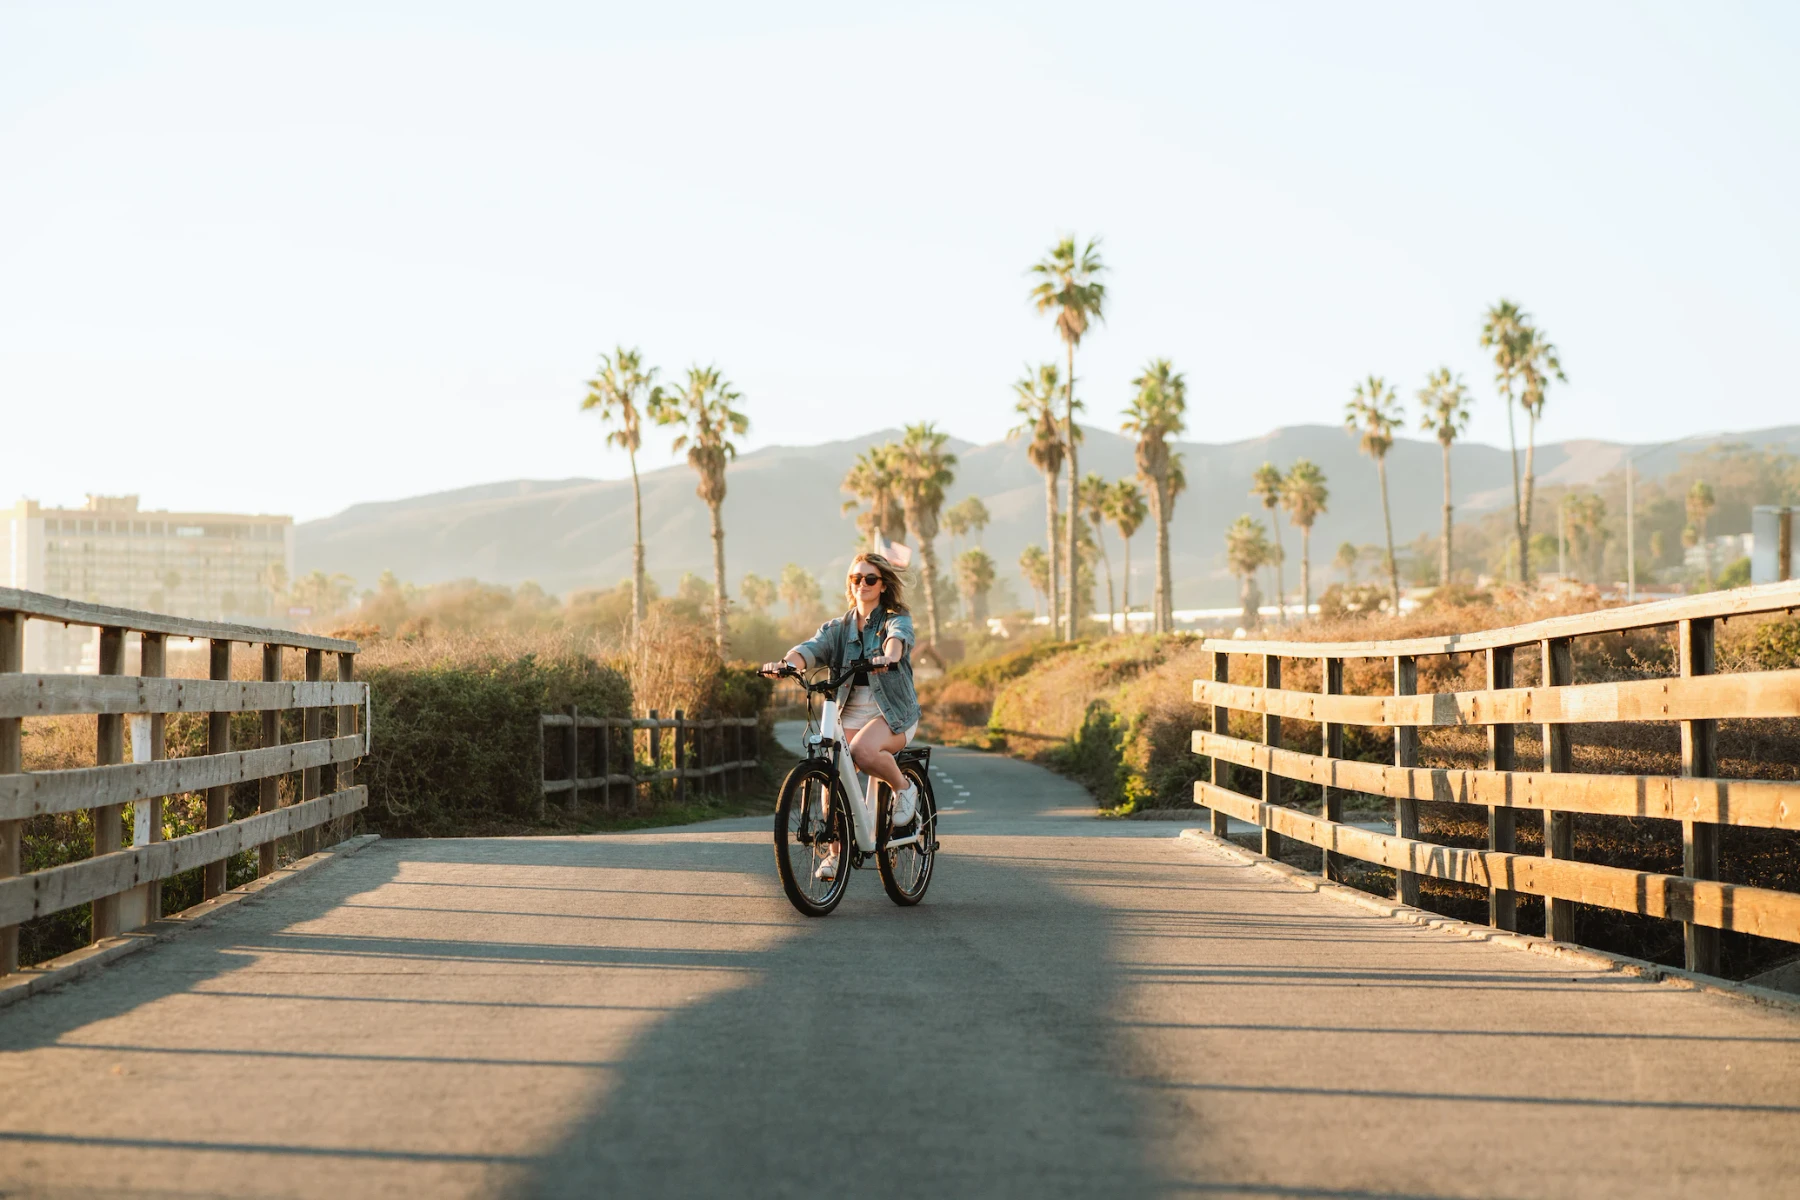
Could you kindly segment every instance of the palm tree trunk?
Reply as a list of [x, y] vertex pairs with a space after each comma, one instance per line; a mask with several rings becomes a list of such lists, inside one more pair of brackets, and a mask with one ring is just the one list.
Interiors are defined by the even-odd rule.
[[1168, 486], [1166, 480], [1157, 480], [1157, 489], [1160, 494], [1156, 513], [1158, 624], [1159, 631], [1165, 633], [1172, 632], [1172, 589], [1169, 535], [1169, 516], [1167, 509], [1172, 498], [1166, 494]]
[[1078, 592], [1077, 523], [1080, 519], [1076, 495], [1079, 476], [1077, 456], [1075, 423], [1073, 417], [1074, 381], [1073, 360], [1074, 342], [1068, 341], [1068, 380], [1066, 405], [1067, 463], [1068, 467], [1067, 510], [1069, 514], [1066, 535], [1066, 606], [1067, 640], [1075, 640], [1078, 620], [1076, 611]]
[[1301, 620], [1305, 621], [1310, 614], [1310, 523], [1301, 526], [1302, 538], [1301, 584], [1303, 597]]
[[715, 634], [716, 644], [721, 658], [725, 657], [727, 646], [727, 603], [724, 544], [724, 532], [722, 524], [722, 504], [709, 504], [711, 523], [715, 578]]
[[1108, 600], [1108, 636], [1112, 635], [1115, 613], [1114, 604], [1114, 585], [1110, 567], [1110, 554], [1105, 544], [1104, 523], [1097, 523], [1095, 532], [1102, 554], [1106, 577]]
[[1129, 619], [1131, 610], [1130, 605], [1129, 591], [1131, 574], [1130, 567], [1130, 539], [1122, 534], [1124, 569], [1122, 583], [1123, 625], [1123, 632], [1130, 633]]
[[1047, 558], [1046, 587], [1045, 591], [1050, 632], [1053, 639], [1058, 636], [1058, 589], [1056, 525], [1056, 474], [1046, 473]]
[[1521, 505], [1519, 470], [1511, 390], [1509, 386], [1502, 391], [1508, 419], [1509, 447], [1511, 456], [1512, 478], [1515, 502], [1514, 507], [1515, 530], [1519, 540], [1519, 581], [1523, 586], [1528, 574], [1527, 550], [1522, 530], [1519, 526], [1518, 515]]
[[1400, 599], [1388, 494], [1387, 477], [1385, 466], [1385, 455], [1381, 455], [1377, 459], [1385, 529], [1387, 553], [1387, 568], [1389, 577], [1391, 610], [1396, 617], [1400, 610]]
[[1275, 537], [1276, 555], [1274, 563], [1276, 588], [1275, 593], [1278, 620], [1282, 625], [1286, 623], [1284, 599], [1285, 592], [1284, 569], [1284, 551], [1282, 539], [1279, 529], [1280, 522], [1275, 510], [1270, 510], [1271, 514], [1270, 518]]
[[646, 618], [645, 571], [645, 558], [642, 525], [642, 505], [639, 478], [635, 463], [635, 451], [628, 454], [631, 468], [634, 500], [633, 586], [633, 631], [634, 637]]
[[934, 648], [939, 640], [939, 613], [936, 588], [937, 572], [934, 540], [918, 536], [919, 548], [923, 564], [923, 578], [926, 601], [928, 627], [931, 643]]
[[1443, 520], [1440, 556], [1440, 586], [1446, 586], [1451, 582], [1452, 545], [1452, 497], [1451, 486], [1450, 441], [1441, 441], [1443, 462]]
[[1537, 417], [1534, 409], [1528, 412], [1528, 445], [1521, 505], [1518, 515], [1518, 525], [1521, 549], [1520, 560], [1522, 581], [1528, 580], [1529, 546], [1534, 484], [1535, 427]]

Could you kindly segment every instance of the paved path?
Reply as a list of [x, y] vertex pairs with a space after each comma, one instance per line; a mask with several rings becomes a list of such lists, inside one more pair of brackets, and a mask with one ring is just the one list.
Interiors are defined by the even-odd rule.
[[1090, 820], [1077, 788], [1024, 764], [965, 752], [938, 752], [948, 798], [946, 852], [925, 905], [901, 911], [864, 872], [835, 916], [807, 922], [782, 899], [761, 819], [600, 838], [384, 842], [82, 982], [0, 1014], [0, 1191], [8, 1195], [581, 1196], [1494, 1196], [1793, 1195], [1800, 1162], [1800, 1018], [1392, 923], [1178, 842], [1169, 823]]

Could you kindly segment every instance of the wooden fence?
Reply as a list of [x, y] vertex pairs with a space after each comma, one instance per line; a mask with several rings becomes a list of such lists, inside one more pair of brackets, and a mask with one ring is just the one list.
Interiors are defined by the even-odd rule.
[[[356, 642], [87, 604], [0, 587], [0, 974], [18, 969], [18, 923], [91, 902], [91, 937], [97, 942], [161, 917], [160, 883], [183, 871], [203, 866], [203, 896], [210, 898], [225, 892], [227, 858], [259, 846], [259, 877], [277, 869], [277, 839], [299, 833], [301, 855], [317, 851], [321, 828], [366, 806], [366, 788], [352, 784], [353, 764], [367, 753], [367, 734], [358, 730], [358, 709], [367, 710], [368, 685], [352, 682]], [[22, 754], [23, 721], [72, 714], [95, 718], [95, 766], [26, 772]], [[35, 620], [98, 628], [97, 675], [29, 674], [22, 672], [28, 623]], [[91, 812], [94, 846], [88, 859], [20, 874], [27, 819], [85, 809]], [[207, 714], [206, 754], [168, 759], [164, 725], [169, 713]], [[161, 801], [170, 795], [204, 792], [205, 829], [164, 841]], [[204, 639], [209, 651], [209, 679], [167, 678], [168, 639]], [[237, 642], [261, 646], [261, 681], [231, 679], [232, 649]], [[232, 748], [230, 717], [243, 711], [261, 714], [260, 735], [254, 748]], [[228, 807], [232, 784], [259, 782], [258, 813], [233, 822]], [[282, 681], [282, 650], [304, 651], [304, 681]], [[302, 714], [300, 742], [281, 742], [281, 715], [296, 709]], [[124, 805], [139, 805], [136, 844], [123, 848]], [[297, 801], [283, 806], [277, 781], [298, 774]], [[134, 722], [132, 763], [125, 760], [125, 721], [133, 715], [144, 719]], [[135, 675], [126, 675], [129, 635], [139, 642]], [[335, 678], [326, 679], [324, 655], [335, 655]]]
[[[1421, 876], [1487, 888], [1491, 925], [1514, 930], [1519, 893], [1543, 897], [1549, 938], [1573, 941], [1574, 903], [1683, 922], [1687, 968], [1718, 974], [1721, 929], [1800, 943], [1800, 894], [1720, 880], [1719, 831], [1724, 825], [1800, 831], [1800, 783], [1779, 779], [1718, 778], [1716, 746], [1719, 719], [1800, 717], [1800, 669], [1715, 674], [1715, 629], [1728, 618], [1800, 608], [1800, 584], [1788, 582], [1583, 614], [1476, 633], [1383, 642], [1320, 643], [1210, 639], [1211, 677], [1194, 682], [1194, 700], [1211, 710], [1211, 730], [1195, 730], [1191, 749], [1211, 758], [1211, 781], [1195, 783], [1195, 803], [1212, 809], [1212, 832], [1223, 837], [1228, 815], [1261, 826], [1264, 853], [1275, 857], [1285, 836], [1320, 848], [1327, 878], [1343, 855], [1394, 869], [1397, 899], [1417, 905]], [[1573, 860], [1575, 814], [1658, 818], [1681, 823], [1684, 871], [1677, 876]], [[1679, 724], [1680, 775], [1586, 774], [1573, 771], [1573, 737], [1579, 724], [1668, 721]], [[1584, 685], [1573, 682], [1573, 639], [1662, 626], [1676, 630], [1678, 675]], [[1420, 839], [1420, 801], [1484, 808], [1488, 825], [1487, 849], [1460, 849]], [[1484, 725], [1487, 738], [1485, 770], [1418, 766], [1421, 728]], [[1478, 691], [1417, 695], [1421, 657], [1482, 654], [1486, 686]], [[1342, 803], [1347, 791], [1394, 800], [1394, 835], [1343, 824]], [[1393, 765], [1344, 759], [1345, 726], [1393, 728]], [[1346, 660], [1390, 661], [1391, 695], [1344, 695]], [[1542, 726], [1543, 770], [1514, 770], [1515, 728], [1526, 723]], [[1544, 820], [1544, 856], [1517, 854], [1515, 817], [1525, 809]], [[1282, 660], [1303, 659], [1319, 664], [1318, 693], [1282, 689]], [[1319, 725], [1319, 753], [1282, 748], [1283, 718]], [[1283, 780], [1318, 787], [1317, 816], [1283, 805]], [[1233, 709], [1260, 715], [1261, 742], [1228, 736]], [[1248, 655], [1258, 666], [1260, 686], [1232, 685], [1228, 673], [1233, 655]], [[1232, 763], [1260, 774], [1260, 795], [1245, 795], [1225, 787]], [[1537, 647], [1536, 687], [1515, 678], [1515, 653]]]
[[[569, 792], [569, 807], [578, 809], [583, 795], [598, 790], [603, 808], [610, 810], [614, 803], [613, 788], [623, 788], [625, 797], [635, 804], [638, 788], [672, 780], [677, 803], [687, 801], [690, 781], [729, 783], [733, 790], [743, 787], [745, 770], [758, 767], [758, 717], [719, 717], [690, 719], [679, 709], [672, 718], [661, 718], [654, 709], [644, 719], [586, 716], [573, 706], [566, 712], [541, 715], [544, 736], [540, 743], [540, 815], [548, 795]], [[641, 763], [637, 753], [637, 731], [644, 731], [649, 761]], [[670, 733], [672, 766], [663, 768], [663, 732]], [[583, 734], [592, 730], [591, 754], [584, 754]], [[590, 775], [581, 772], [590, 763], [594, 769]]]

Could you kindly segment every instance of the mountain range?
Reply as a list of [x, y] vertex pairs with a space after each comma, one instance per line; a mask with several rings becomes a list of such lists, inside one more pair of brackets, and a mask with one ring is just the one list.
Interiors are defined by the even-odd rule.
[[[357, 504], [334, 516], [299, 524], [296, 531], [297, 569], [344, 573], [369, 588], [384, 570], [417, 585], [466, 578], [513, 585], [532, 579], [552, 593], [614, 586], [631, 570], [631, 481], [578, 479], [497, 482], [388, 502]], [[1230, 444], [1178, 442], [1190, 487], [1177, 500], [1171, 532], [1176, 608], [1232, 603], [1236, 587], [1224, 570], [1223, 531], [1241, 513], [1262, 511], [1248, 495], [1251, 473], [1266, 460], [1284, 468], [1301, 456], [1318, 463], [1327, 476], [1331, 501], [1312, 531], [1314, 566], [1321, 569], [1340, 542], [1378, 543], [1383, 539], [1376, 468], [1341, 426], [1300, 425]], [[728, 472], [724, 519], [730, 588], [748, 571], [776, 578], [785, 563], [796, 562], [828, 581], [843, 572], [855, 547], [855, 529], [838, 486], [858, 452], [900, 436], [890, 429], [817, 446], [770, 446], [738, 457]], [[1018, 440], [976, 444], [951, 439], [958, 462], [946, 504], [978, 494], [993, 518], [980, 538], [1018, 601], [1030, 601], [1016, 562], [1026, 544], [1044, 542], [1044, 484]], [[666, 594], [687, 571], [711, 580], [710, 525], [691, 470], [682, 462], [641, 473], [648, 568]], [[1745, 433], [1705, 435], [1646, 452], [1622, 442], [1575, 440], [1538, 445], [1535, 469], [1544, 485], [1592, 486], [1634, 454], [1641, 479], [1671, 472], [1684, 454], [1723, 441], [1800, 453], [1800, 425]], [[1440, 529], [1442, 497], [1441, 452], [1437, 442], [1399, 438], [1388, 455], [1390, 497], [1396, 545]], [[1458, 521], [1506, 507], [1513, 498], [1508, 450], [1463, 441], [1452, 446], [1453, 495]], [[1085, 426], [1079, 466], [1108, 478], [1134, 475], [1133, 443], [1116, 432]], [[1140, 606], [1150, 599], [1153, 534], [1148, 521], [1132, 542], [1132, 601]], [[1290, 564], [1298, 561], [1298, 533], [1284, 527]], [[1122, 566], [1116, 530], [1107, 534], [1116, 577]], [[940, 556], [947, 564], [950, 546], [940, 537]]]

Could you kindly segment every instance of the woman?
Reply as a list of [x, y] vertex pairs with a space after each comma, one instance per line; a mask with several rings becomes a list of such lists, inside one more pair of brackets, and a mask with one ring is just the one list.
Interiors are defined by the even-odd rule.
[[[893, 791], [892, 823], [897, 829], [913, 821], [917, 811], [917, 790], [900, 772], [893, 754], [907, 746], [916, 734], [920, 713], [913, 685], [910, 650], [915, 640], [912, 620], [904, 600], [902, 579], [886, 557], [873, 552], [859, 555], [850, 566], [845, 595], [853, 607], [843, 616], [824, 623], [814, 637], [790, 650], [781, 662], [764, 664], [763, 673], [775, 673], [784, 663], [805, 671], [824, 663], [836, 672], [853, 660], [868, 658], [872, 670], [849, 681], [836, 697], [854, 765], [862, 773], [886, 782]], [[839, 855], [835, 846], [816, 872], [821, 880], [835, 879]]]

